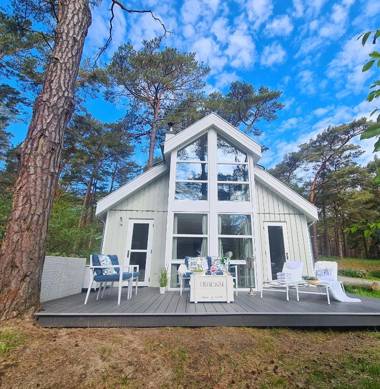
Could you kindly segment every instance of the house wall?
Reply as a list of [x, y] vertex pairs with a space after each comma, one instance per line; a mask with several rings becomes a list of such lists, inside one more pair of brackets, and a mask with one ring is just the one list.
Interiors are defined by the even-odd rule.
[[308, 225], [305, 215], [274, 193], [257, 180], [255, 182], [256, 204], [257, 209], [254, 215], [258, 224], [257, 233], [257, 238], [258, 242], [261, 246], [261, 267], [263, 270], [264, 281], [269, 279], [269, 271], [270, 264], [269, 255], [267, 247], [267, 234], [265, 222], [284, 222], [286, 225], [288, 238], [289, 256], [289, 260], [302, 260], [304, 263], [304, 275], [312, 275], [313, 271], [313, 262]]
[[165, 266], [165, 250], [168, 194], [168, 174], [165, 174], [121, 202], [107, 212], [106, 224], [104, 234], [102, 252], [109, 254], [116, 254], [121, 258], [125, 258], [127, 249], [128, 220], [133, 219], [148, 219], [154, 221], [151, 264], [150, 286], [159, 286], [159, 274], [161, 267]]

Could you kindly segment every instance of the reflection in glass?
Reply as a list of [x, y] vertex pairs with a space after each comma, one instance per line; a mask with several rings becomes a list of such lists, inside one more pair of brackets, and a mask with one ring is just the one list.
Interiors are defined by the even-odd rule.
[[182, 234], [203, 235], [207, 234], [207, 214], [174, 214], [174, 223], [173, 234]]
[[218, 200], [221, 201], [249, 201], [249, 185], [247, 184], [218, 184]]
[[218, 178], [216, 178], [220, 181], [248, 181], [248, 167], [247, 165], [225, 164], [219, 164], [218, 167]]
[[219, 238], [219, 256], [226, 256], [226, 252], [232, 252], [232, 259], [245, 259], [252, 256], [252, 238], [236, 238], [233, 237], [229, 238]]
[[149, 224], [147, 223], [134, 223], [133, 225], [133, 229], [132, 240], [131, 249], [147, 249], [148, 242]]
[[182, 161], [191, 160], [207, 161], [207, 133], [199, 138], [189, 145], [177, 151], [177, 159]]
[[219, 214], [218, 217], [218, 233], [221, 235], [252, 235], [251, 228], [251, 219], [250, 215], [228, 214]]
[[177, 163], [176, 178], [178, 180], [207, 180], [207, 164], [203, 163], [186, 163], [180, 162], [182, 163]]
[[244, 153], [239, 150], [235, 147], [219, 136], [218, 135], [217, 142], [217, 156], [218, 162], [247, 162], [247, 154]]
[[207, 200], [207, 183], [191, 183], [187, 182], [185, 183], [178, 182], [176, 185], [175, 199], [180, 200]]
[[172, 259], [184, 259], [186, 255], [192, 257], [203, 256], [207, 256], [207, 238], [187, 237], [173, 237], [173, 242]]
[[146, 259], [147, 253], [145, 252], [131, 252], [130, 257], [130, 265], [139, 265], [139, 281], [144, 281], [145, 277], [146, 263]]

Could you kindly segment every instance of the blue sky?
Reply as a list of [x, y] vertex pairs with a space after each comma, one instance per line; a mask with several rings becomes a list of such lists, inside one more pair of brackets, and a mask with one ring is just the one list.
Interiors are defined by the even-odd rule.
[[[369, 115], [375, 106], [365, 101], [369, 85], [377, 70], [362, 74], [361, 68], [373, 46], [363, 47], [356, 38], [361, 32], [380, 27], [380, 1], [346, 0], [329, 1], [321, 0], [295, 0], [291, 1], [253, 0], [246, 1], [190, 0], [179, 2], [167, 0], [128, 1], [128, 7], [151, 9], [160, 17], [171, 32], [166, 40], [166, 45], [185, 51], [194, 51], [198, 59], [208, 64], [212, 70], [207, 81], [207, 91], [219, 90], [223, 92], [231, 81], [240, 80], [252, 83], [255, 87], [266, 86], [283, 91], [281, 101], [286, 105], [276, 121], [261, 124], [263, 135], [255, 139], [269, 147], [262, 160], [263, 164], [269, 168], [281, 160], [284, 154], [295, 150], [297, 145], [306, 141], [328, 126], [347, 122], [355, 118]], [[138, 48], [143, 39], [150, 39], [162, 33], [161, 26], [148, 15], [128, 15], [117, 9], [112, 44], [101, 60], [106, 63], [120, 44], [129, 40]], [[93, 58], [108, 36], [109, 1], [104, 1], [93, 11], [93, 20], [85, 46], [84, 57]], [[109, 122], [120, 118], [123, 113], [123, 104], [111, 104], [101, 99], [86, 102], [88, 108], [97, 119]], [[372, 147], [373, 141], [364, 142], [354, 139], [367, 150], [359, 162], [364, 163], [373, 158]], [[26, 124], [19, 124], [11, 128], [17, 141], [25, 136]], [[147, 154], [142, 150], [137, 150], [137, 158], [143, 164]]]

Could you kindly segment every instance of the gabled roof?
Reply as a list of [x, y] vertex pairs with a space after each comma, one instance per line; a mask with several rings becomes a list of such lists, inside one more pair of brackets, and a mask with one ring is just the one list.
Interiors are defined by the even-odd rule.
[[190, 142], [201, 135], [202, 133], [206, 132], [208, 128], [215, 127], [225, 138], [245, 151], [253, 155], [255, 160], [258, 160], [261, 156], [261, 146], [245, 134], [216, 114], [212, 113], [199, 120], [166, 141], [164, 145], [164, 154], [167, 155], [177, 148]]
[[162, 163], [162, 164], [155, 166], [149, 170], [143, 173], [128, 183], [122, 186], [118, 189], [111, 193], [105, 197], [98, 201], [96, 209], [96, 215], [99, 216], [101, 215], [109, 209], [113, 207], [118, 203], [126, 198], [136, 191], [154, 180], [165, 173], [169, 169], [166, 165]]
[[282, 198], [291, 204], [292, 206], [301, 211], [306, 215], [309, 220], [314, 221], [318, 220], [318, 212], [317, 207], [308, 201], [303, 197], [283, 183], [279, 180], [263, 169], [255, 167], [255, 179], [261, 183]]

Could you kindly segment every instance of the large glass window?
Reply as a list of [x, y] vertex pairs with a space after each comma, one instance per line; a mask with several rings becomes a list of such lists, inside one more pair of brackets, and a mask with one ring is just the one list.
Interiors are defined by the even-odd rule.
[[227, 256], [232, 259], [232, 263], [236, 260], [240, 261], [238, 265], [233, 265], [231, 271], [237, 271], [238, 275], [238, 287], [243, 288], [250, 287], [251, 280], [245, 260], [253, 255], [253, 242], [251, 222], [251, 215], [233, 214], [218, 214], [218, 233], [219, 255], [222, 256]]
[[173, 271], [186, 256], [194, 257], [199, 256], [208, 256], [208, 218], [206, 214], [174, 213], [173, 228], [172, 262], [172, 268], [171, 287], [177, 287], [178, 279], [175, 272], [173, 275]]
[[217, 178], [218, 200], [221, 201], [249, 201], [249, 179], [247, 154], [238, 149], [222, 138], [218, 135], [217, 142]]
[[180, 200], [207, 200], [208, 185], [207, 138], [207, 134], [202, 136], [189, 145], [177, 151], [176, 178], [176, 182], [175, 199]]

